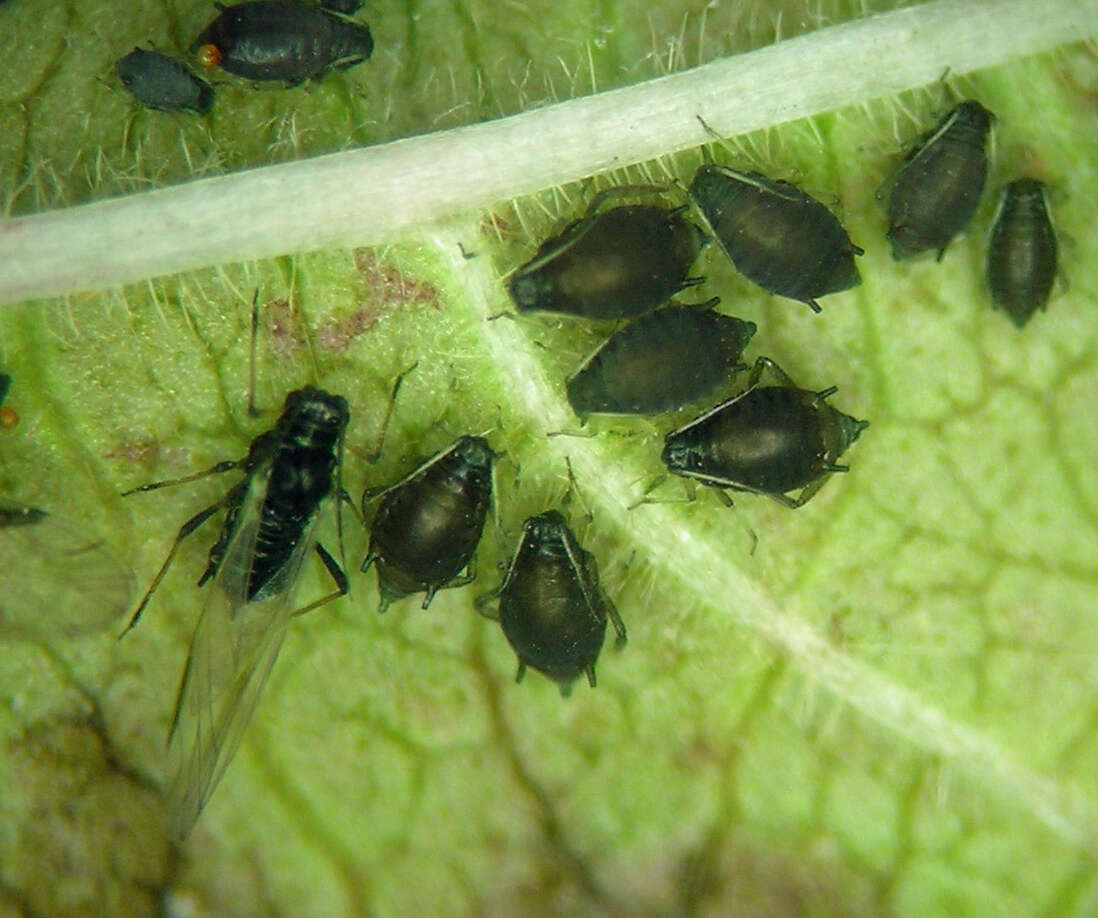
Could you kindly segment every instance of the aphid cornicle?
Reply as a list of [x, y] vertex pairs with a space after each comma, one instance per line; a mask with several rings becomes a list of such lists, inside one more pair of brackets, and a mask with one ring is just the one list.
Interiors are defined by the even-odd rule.
[[1043, 309], [1050, 295], [1057, 271], [1058, 242], [1050, 217], [1045, 185], [1035, 179], [1023, 178], [1006, 185], [990, 237], [987, 264], [987, 278], [994, 304], [1005, 312], [1018, 328], [1022, 328], [1038, 308]]
[[122, 83], [139, 102], [151, 108], [166, 111], [190, 110], [205, 115], [212, 107], [214, 100], [213, 89], [178, 61], [161, 53], [136, 48], [116, 62], [116, 69]]
[[720, 302], [718, 297], [697, 306], [672, 305], [639, 318], [613, 334], [566, 384], [568, 398], [575, 412], [580, 416], [592, 413], [648, 414], [674, 410], [706, 396], [738, 370], [747, 368], [738, 361], [756, 329], [754, 323], [718, 313], [711, 308]]
[[929, 250], [937, 250], [940, 261], [950, 241], [968, 225], [978, 206], [985, 182], [987, 170], [986, 141], [995, 116], [978, 102], [968, 99], [956, 106], [936, 127], [921, 138], [917, 146], [908, 154], [893, 181], [888, 210], [889, 227], [887, 235], [894, 260], [901, 260]]
[[363, 494], [363, 513], [366, 517], [370, 503], [380, 501], [372, 523], [369, 550], [361, 568], [364, 572], [372, 565], [376, 568], [380, 598], [379, 613], [404, 596], [423, 591], [427, 592], [421, 607], [426, 609], [439, 589], [462, 586], [475, 578], [474, 555], [482, 533], [492, 494], [492, 472], [495, 455], [485, 439], [478, 436], [462, 436], [447, 448], [422, 463], [407, 476], [381, 492]]
[[[178, 480], [152, 483], [125, 493], [147, 491], [233, 470], [241, 470], [245, 477], [220, 500], [196, 514], [181, 527], [164, 562], [134, 614], [126, 631], [134, 626], [169, 567], [182, 541], [219, 510], [226, 509], [226, 518], [198, 585], [214, 580], [193, 637], [175, 707], [170, 739], [180, 763], [168, 793], [173, 835], [186, 837], [235, 753], [276, 657], [292, 617], [347, 593], [348, 580], [337, 562], [315, 539], [314, 524], [326, 500], [341, 493], [340, 474], [343, 441], [350, 414], [346, 400], [311, 386], [289, 393], [274, 428], [254, 438], [244, 459], [222, 462], [205, 471]], [[293, 600], [305, 557], [314, 549], [334, 583], [336, 589], [302, 608], [294, 609]]]
[[[653, 310], [684, 289], [702, 281], [687, 276], [706, 239], [700, 230], [682, 216], [685, 208], [670, 209], [649, 205], [625, 205], [590, 214], [568, 226], [561, 234], [543, 242], [534, 258], [519, 268], [509, 282], [510, 293], [519, 311], [548, 311], [601, 320], [631, 318]], [[597, 208], [598, 197], [590, 209]]]
[[516, 681], [521, 681], [528, 665], [557, 682], [562, 696], [569, 696], [574, 680], [585, 674], [591, 688], [596, 686], [595, 667], [604, 639], [608, 617], [617, 633], [616, 646], [620, 649], [626, 642], [626, 629], [615, 607], [600, 587], [595, 559], [581, 547], [560, 513], [552, 510], [526, 520], [520, 544], [499, 590], [478, 600], [478, 608], [498, 595], [498, 618], [504, 633], [519, 659]]
[[279, 81], [292, 86], [309, 79], [320, 80], [333, 70], [343, 70], [365, 61], [372, 55], [373, 39], [368, 27], [314, 7], [287, 0], [256, 0], [231, 6], [215, 4], [220, 12], [191, 46], [205, 67], [219, 66], [229, 72], [251, 80]]
[[[869, 424], [833, 409], [826, 401], [838, 388], [832, 387], [817, 392], [798, 388], [772, 361], [762, 356], [756, 362], [745, 392], [720, 404], [682, 428], [667, 435], [662, 457], [669, 471], [715, 488], [745, 491], [766, 495], [791, 508], [798, 508], [813, 497], [831, 473], [849, 471], [836, 461]], [[763, 371], [770, 371], [781, 385], [760, 386]], [[796, 499], [787, 494], [802, 488]]]
[[865, 252], [853, 243], [842, 224], [823, 204], [787, 182], [772, 180], [756, 172], [742, 172], [709, 163], [699, 168], [688, 192], [709, 224], [709, 228], [739, 272], [770, 293], [804, 302], [816, 312], [822, 311], [815, 298], [855, 287], [861, 280], [853, 257]]

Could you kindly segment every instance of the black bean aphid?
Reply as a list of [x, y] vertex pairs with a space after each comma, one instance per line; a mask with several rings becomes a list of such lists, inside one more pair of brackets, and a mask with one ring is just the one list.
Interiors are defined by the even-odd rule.
[[320, 80], [332, 70], [342, 70], [366, 61], [373, 51], [373, 40], [369, 28], [318, 8], [286, 0], [258, 0], [230, 6], [215, 4], [221, 13], [199, 36], [192, 47], [205, 67], [219, 66], [229, 72], [251, 80], [279, 81], [292, 86], [309, 79]]
[[714, 235], [738, 271], [770, 293], [804, 302], [816, 312], [821, 311], [815, 298], [854, 287], [861, 282], [853, 257], [865, 252], [853, 243], [841, 223], [823, 204], [787, 182], [772, 180], [756, 172], [741, 172], [709, 163], [699, 168], [688, 191]]
[[[591, 214], [569, 225], [561, 234], [542, 243], [535, 257], [517, 270], [509, 283], [510, 293], [519, 311], [549, 311], [596, 319], [628, 319], [653, 310], [684, 289], [702, 281], [686, 277], [706, 239], [698, 228], [683, 218], [684, 208], [671, 209], [648, 205], [626, 205]], [[592, 202], [593, 210], [601, 197]]]
[[950, 241], [967, 226], [977, 208], [985, 184], [987, 169], [986, 140], [995, 116], [977, 101], [969, 100], [958, 104], [936, 127], [921, 138], [919, 144], [908, 154], [893, 181], [888, 211], [889, 225], [888, 235], [894, 260], [901, 260], [928, 250], [937, 250], [940, 261]]
[[[254, 438], [244, 459], [221, 462], [206, 471], [177, 480], [152, 483], [125, 493], [132, 494], [238, 469], [246, 476], [220, 500], [196, 514], [181, 527], [166, 558], [126, 629], [133, 628], [169, 567], [182, 541], [223, 507], [227, 516], [198, 585], [214, 580], [192, 640], [171, 726], [171, 743], [181, 762], [168, 795], [174, 834], [181, 839], [188, 834], [236, 750], [276, 658], [291, 618], [348, 592], [347, 578], [335, 559], [315, 540], [314, 525], [327, 498], [341, 494], [340, 475], [343, 439], [350, 415], [346, 400], [311, 386], [288, 394], [279, 418], [272, 429]], [[314, 549], [336, 586], [335, 590], [295, 611], [293, 600], [305, 557]]]
[[1022, 328], [1039, 308], [1043, 309], [1050, 295], [1057, 269], [1058, 244], [1050, 216], [1045, 185], [1036, 180], [1023, 178], [1006, 185], [990, 237], [987, 265], [987, 277], [994, 305], [1005, 312], [1018, 328]]
[[[825, 402], [837, 390], [836, 386], [817, 392], [798, 388], [770, 359], [761, 356], [754, 364], [747, 391], [719, 405], [666, 437], [662, 458], [670, 472], [696, 480], [711, 487], [765, 494], [791, 508], [798, 508], [812, 498], [832, 472], [847, 472], [849, 467], [837, 464], [838, 459], [869, 423], [841, 413]], [[764, 387], [759, 385], [763, 371], [768, 369], [782, 384]], [[788, 492], [803, 488], [797, 498], [788, 497]]]
[[117, 61], [116, 67], [120, 80], [139, 102], [151, 108], [164, 111], [190, 110], [205, 115], [213, 106], [214, 94], [210, 85], [196, 76], [179, 61], [158, 52], [136, 48], [131, 52]]
[[320, 7], [325, 10], [336, 13], [349, 16], [357, 12], [364, 4], [363, 0], [321, 0]]
[[421, 607], [426, 609], [439, 589], [465, 585], [475, 578], [473, 559], [483, 528], [492, 495], [492, 469], [495, 456], [485, 438], [465, 435], [444, 450], [422, 463], [405, 478], [380, 492], [363, 496], [363, 515], [372, 501], [381, 500], [372, 523], [369, 549], [361, 569], [365, 572], [372, 564], [377, 571], [380, 600], [378, 612], [384, 612], [391, 603], [413, 593], [427, 592]]
[[559, 512], [549, 511], [526, 520], [523, 536], [500, 589], [478, 601], [478, 607], [498, 595], [501, 627], [519, 660], [515, 681], [521, 681], [528, 665], [558, 683], [562, 696], [569, 696], [573, 681], [584, 673], [591, 687], [596, 687], [595, 664], [601, 651], [608, 617], [617, 633], [616, 647], [626, 644], [626, 630], [615, 607], [599, 586], [596, 562], [580, 545]]
[[576, 413], [648, 414], [674, 410], [708, 395], [738, 370], [747, 368], [738, 361], [756, 329], [756, 324], [714, 312], [711, 307], [720, 302], [718, 297], [698, 306], [672, 305], [639, 318], [611, 336], [566, 384], [568, 399]]

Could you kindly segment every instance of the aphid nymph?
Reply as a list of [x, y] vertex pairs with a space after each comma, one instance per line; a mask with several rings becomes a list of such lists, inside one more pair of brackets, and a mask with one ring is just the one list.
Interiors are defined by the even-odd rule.
[[562, 233], [543, 242], [534, 258], [517, 269], [510, 281], [509, 290], [518, 310], [557, 312], [596, 320], [630, 318], [652, 311], [685, 288], [702, 282], [687, 275], [706, 239], [695, 225], [684, 219], [685, 208], [670, 209], [652, 205], [623, 205], [598, 212], [598, 207], [607, 197], [606, 191], [593, 200], [586, 216], [568, 226]]
[[214, 100], [213, 89], [180, 62], [161, 53], [136, 48], [116, 62], [116, 67], [120, 80], [138, 101], [150, 108], [166, 111], [190, 110], [205, 115], [212, 107]]
[[608, 617], [617, 633], [616, 645], [619, 649], [626, 644], [626, 630], [616, 608], [600, 587], [596, 562], [580, 545], [558, 510], [550, 510], [525, 521], [523, 536], [500, 589], [477, 600], [479, 609], [498, 596], [498, 619], [505, 635], [519, 659], [516, 681], [522, 681], [528, 665], [556, 681], [563, 697], [570, 694], [572, 683], [583, 674], [592, 688], [596, 686], [595, 665], [602, 647]]
[[293, 86], [310, 79], [320, 80], [333, 70], [343, 70], [368, 60], [375, 46], [368, 27], [316, 7], [288, 0], [257, 0], [229, 6], [215, 3], [220, 13], [198, 37], [192, 45], [204, 67], [219, 66], [229, 72], [251, 80], [280, 82]]
[[928, 250], [937, 250], [940, 262], [950, 241], [968, 225], [978, 206], [986, 179], [987, 169], [986, 141], [995, 117], [977, 101], [968, 100], [956, 105], [934, 129], [927, 133], [907, 156], [893, 181], [888, 210], [889, 228], [887, 233], [894, 260], [902, 260]]
[[821, 203], [788, 182], [772, 180], [756, 172], [742, 172], [709, 163], [699, 168], [688, 192], [709, 225], [711, 231], [738, 271], [768, 292], [806, 303], [816, 312], [821, 311], [816, 298], [855, 287], [861, 280], [853, 258], [865, 252], [853, 243], [839, 220]]
[[418, 465], [408, 476], [379, 492], [366, 492], [363, 497], [363, 515], [368, 516], [371, 503], [378, 503], [372, 522], [369, 549], [361, 569], [376, 568], [380, 598], [379, 612], [384, 612], [391, 603], [413, 593], [426, 592], [421, 608], [427, 608], [438, 590], [465, 585], [475, 578], [474, 556], [491, 502], [493, 462], [496, 457], [485, 439], [478, 436], [462, 436], [447, 448]]
[[1058, 244], [1049, 209], [1047, 191], [1044, 185], [1035, 179], [1024, 178], [1012, 182], [1005, 187], [990, 237], [987, 264], [987, 278], [994, 306], [1003, 310], [1020, 330], [1037, 310], [1045, 307], [1057, 273]]
[[[836, 461], [868, 425], [831, 407], [826, 400], [838, 390], [835, 386], [817, 392], [798, 388], [772, 361], [762, 356], [756, 362], [745, 392], [720, 404], [682, 428], [667, 435], [662, 458], [670, 472], [698, 481], [710, 487], [763, 494], [793, 509], [801, 506], [813, 497], [831, 473], [849, 471]], [[761, 386], [762, 373], [769, 371], [780, 385]], [[798, 497], [787, 496], [800, 488]]]

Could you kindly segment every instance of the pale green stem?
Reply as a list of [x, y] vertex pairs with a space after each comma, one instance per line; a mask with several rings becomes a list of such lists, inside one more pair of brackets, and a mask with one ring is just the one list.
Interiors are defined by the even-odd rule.
[[1098, 0], [936, 0], [930, 3], [834, 26], [678, 74], [493, 121], [370, 148], [252, 170], [155, 191], [0, 223], [0, 303], [102, 288], [206, 266], [343, 245], [372, 245], [390, 241], [409, 229], [525, 194], [708, 142], [697, 115], [723, 136], [735, 136], [938, 81], [944, 72], [962, 74], [1087, 38], [1098, 30]]

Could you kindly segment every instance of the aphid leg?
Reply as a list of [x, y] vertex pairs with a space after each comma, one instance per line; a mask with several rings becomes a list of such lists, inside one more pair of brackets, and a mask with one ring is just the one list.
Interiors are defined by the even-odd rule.
[[339, 497], [341, 502], [346, 504], [356, 519], [361, 525], [365, 525], [361, 512], [347, 491], [341, 488]]
[[829, 476], [825, 474], [809, 484], [804, 488], [796, 499], [787, 504], [792, 509], [796, 509], [802, 506], [812, 499], [827, 481]]
[[[561, 682], [557, 684], [562, 698], [569, 698], [572, 692], [573, 686], [571, 682]], [[589, 683], [594, 677], [593, 665], [587, 669]], [[592, 686], [595, 686], [592, 681]]]
[[865, 250], [859, 246], [851, 242], [851, 246], [850, 250], [853, 254], [857, 256], [861, 256], [865, 254]]
[[813, 311], [815, 313], [821, 313], [822, 309], [816, 300], [811, 298], [804, 301]]
[[526, 670], [526, 665], [520, 658], [517, 668], [515, 678], [515, 683], [521, 683], [524, 678]]
[[346, 574], [334, 557], [319, 543], [315, 543], [314, 548], [322, 563], [336, 585], [336, 589], [303, 607], [294, 611], [294, 617], [300, 616], [345, 595], [349, 592], [349, 582]]
[[194, 532], [207, 520], [223, 507], [226, 501], [224, 499], [201, 511], [182, 525], [162, 565], [124, 630], [119, 634], [119, 641], [134, 628], [155, 591], [166, 574], [182, 541]]
[[813, 408], [819, 408], [824, 404], [825, 400], [838, 391], [838, 386], [832, 386], [816, 392], [812, 402]]
[[150, 483], [122, 492], [121, 497], [131, 496], [136, 493], [150, 491], [170, 486], [191, 482], [206, 477], [231, 471], [242, 466], [245, 460], [232, 460], [218, 463], [208, 469], [176, 479], [166, 480]]
[[719, 488], [714, 490], [714, 492], [719, 502], [720, 502], [727, 508], [734, 508], [734, 503], [731, 498], [725, 490]]
[[429, 586], [421, 608], [426, 610], [434, 597], [439, 591], [461, 587], [467, 585], [475, 580], [476, 574], [476, 561], [474, 557], [467, 566], [464, 573], [444, 584], [438, 585], [433, 584]]
[[702, 285], [706, 282], [707, 278], [703, 276], [704, 277], [684, 278], [680, 291], [696, 286]]
[[[584, 669], [590, 688], [597, 688], [597, 682], [594, 663], [591, 663]], [[566, 685], [561, 683], [562, 697], [568, 697], [571, 692], [571, 682]], [[567, 692], [563, 691], [567, 686]]]
[[474, 607], [480, 615], [492, 621], [499, 621], [498, 610], [492, 610], [487, 607], [496, 600], [497, 600], [502, 589], [502, 586], [490, 592], [477, 597], [474, 601]]
[[604, 597], [604, 602], [605, 610], [616, 632], [615, 649], [619, 651], [624, 648], [627, 643], [627, 635], [625, 626], [615, 605], [608, 597]]
[[938, 252], [936, 259], [936, 262], [941, 262], [948, 247], [949, 243], [946, 243]]

